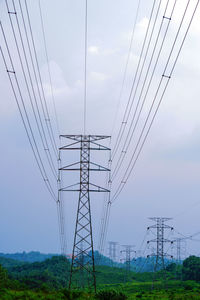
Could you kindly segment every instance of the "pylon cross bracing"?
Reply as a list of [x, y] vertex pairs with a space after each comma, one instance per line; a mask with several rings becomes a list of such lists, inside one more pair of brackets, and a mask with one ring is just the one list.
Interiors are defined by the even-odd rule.
[[62, 135], [61, 137], [71, 141], [70, 143], [61, 147], [59, 151], [66, 150], [80, 150], [80, 161], [60, 168], [61, 171], [80, 171], [80, 182], [66, 187], [62, 187], [61, 191], [68, 191], [66, 192], [78, 191], [79, 193], [75, 230], [73, 247], [71, 268], [69, 284], [69, 288], [71, 288], [73, 284], [73, 278], [75, 271], [79, 271], [79, 282], [78, 287], [83, 288], [87, 283], [88, 287], [93, 287], [96, 292], [96, 285], [95, 266], [94, 257], [93, 238], [91, 212], [90, 197], [90, 192], [110, 192], [108, 190], [90, 182], [90, 175], [91, 171], [109, 171], [109, 169], [99, 165], [90, 161], [90, 156], [91, 150], [110, 150], [109, 148], [98, 143], [98, 141], [109, 138], [109, 136], [92, 135]]
[[116, 263], [117, 255], [117, 247], [118, 243], [116, 242], [110, 241], [108, 242], [109, 246], [109, 250], [108, 248], [109, 252], [109, 257], [111, 261], [112, 266], [115, 261]]
[[[168, 243], [172, 244], [172, 241], [168, 239], [165, 238], [165, 230], [168, 229], [173, 230], [173, 227], [170, 226], [164, 223], [166, 222], [172, 219], [173, 218], [158, 217], [148, 218], [156, 223], [155, 224], [147, 228], [148, 230], [151, 229], [155, 229], [156, 231], [156, 238], [146, 242], [149, 244], [150, 243], [156, 243], [156, 254], [154, 253], [148, 256], [156, 257], [156, 261], [154, 265], [154, 274], [159, 270], [165, 270], [165, 260], [164, 262], [165, 257], [172, 257], [166, 253], [165, 252], [165, 244]], [[165, 276], [165, 273], [163, 273], [163, 276]], [[154, 280], [155, 278], [155, 274], [154, 276]]]
[[125, 268], [126, 272], [125, 277], [125, 281], [129, 281], [128, 280], [130, 274], [131, 268], [131, 260], [133, 259], [132, 254], [133, 253], [137, 254], [136, 253], [136, 251], [132, 248], [136, 247], [132, 245], [123, 245], [124, 250], [119, 251], [122, 253], [125, 253], [125, 258], [123, 259], [125, 263]]

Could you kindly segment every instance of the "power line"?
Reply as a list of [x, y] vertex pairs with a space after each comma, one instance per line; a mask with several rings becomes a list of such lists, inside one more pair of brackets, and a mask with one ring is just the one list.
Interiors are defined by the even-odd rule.
[[[53, 175], [57, 181], [57, 176], [56, 171], [49, 148], [46, 135], [44, 129], [39, 109], [35, 92], [32, 78], [27, 56], [23, 39], [16, 10], [15, 4], [13, 1], [13, 5], [14, 11], [12, 12], [8, 5], [8, 1], [6, 0], [6, 5], [12, 30], [17, 51], [25, 82], [25, 83], [30, 101], [36, 123], [38, 129], [39, 135], [41, 139], [44, 150], [46, 156], [51, 170]], [[16, 34], [15, 27], [13, 23], [11, 15], [15, 16], [18, 30], [22, 48], [25, 61], [26, 68], [28, 73], [28, 79], [29, 77], [32, 92], [36, 108], [36, 112], [35, 110], [28, 81], [26, 74], [25, 69], [20, 51], [19, 43], [18, 43]], [[37, 110], [37, 115], [36, 113]], [[37, 117], [38, 114], [38, 119]], [[38, 120], [39, 117], [39, 122]]]
[[56, 123], [58, 133], [58, 137], [60, 135], [60, 131], [58, 117], [55, 101], [54, 91], [52, 82], [52, 78], [50, 68], [49, 58], [48, 54], [46, 38], [45, 32], [44, 23], [42, 12], [41, 1], [39, 0], [39, 8], [41, 24], [42, 28], [42, 32], [44, 44], [45, 52], [47, 63], [49, 79], [50, 82], [51, 92], [52, 99], [54, 111]]
[[141, 252], [141, 250], [146, 239], [148, 233], [148, 229], [145, 234], [139, 249], [138, 252]]
[[[135, 272], [137, 273], [141, 273], [145, 266], [147, 262], [147, 258], [145, 258], [143, 264], [141, 264], [141, 265], [137, 271]], [[147, 244], [145, 248], [145, 249], [143, 253], [145, 253], [147, 246]], [[142, 261], [141, 260], [141, 262], [142, 262]]]
[[[143, 43], [139, 61], [137, 67], [132, 86], [130, 94], [127, 105], [125, 111], [122, 123], [116, 140], [112, 155], [111, 162], [114, 158], [117, 151], [117, 149], [125, 128], [122, 127], [126, 126], [126, 124], [125, 120], [127, 112], [128, 112], [128, 118], [130, 113], [130, 109], [128, 110], [130, 103], [133, 90], [137, 77], [137, 76], [145, 47], [152, 18], [156, 2], [156, 0], [154, 0], [153, 5], [151, 10], [149, 22], [147, 27]], [[100, 251], [102, 251], [104, 247], [103, 245], [105, 242], [105, 238], [108, 228], [109, 220], [110, 216], [111, 202], [109, 197], [109, 200], [105, 209], [104, 217], [103, 221], [101, 225], [102, 226], [100, 239], [100, 243], [101, 247], [100, 246]], [[134, 35], [135, 28], [133, 28], [132, 39]], [[112, 180], [110, 178], [110, 189], [112, 185]], [[131, 44], [129, 51], [130, 52], [131, 50], [132, 45]], [[126, 69], [125, 67], [125, 72], [124, 76], [126, 76]], [[130, 59], [129, 58], [130, 54], [128, 54], [128, 60]], [[128, 65], [128, 61], [127, 62], [127, 67]], [[139, 10], [139, 6], [138, 4], [138, 8]], [[107, 196], [110, 197], [110, 195]]]
[[[25, 8], [27, 16], [30, 33], [32, 43], [33, 47], [36, 64], [38, 72], [40, 85], [41, 87], [44, 104], [46, 117], [45, 119], [48, 132], [52, 146], [53, 147], [56, 158], [57, 160], [58, 156], [58, 149], [55, 140], [51, 123], [51, 121], [47, 105], [47, 103], [44, 91], [41, 74], [40, 70], [39, 65], [35, 43], [33, 35], [32, 27], [30, 17], [29, 11], [27, 3], [27, 0], [25, 0]], [[18, 0], [20, 1], [22, 0]]]
[[[104, 248], [107, 234], [109, 218], [110, 214], [111, 203], [110, 200], [110, 194], [112, 193], [107, 194], [106, 192], [104, 199], [103, 205], [102, 216], [100, 226], [100, 232], [99, 247], [98, 245], [99, 252], [103, 254], [104, 252]], [[106, 183], [106, 188], [109, 190], [111, 190], [112, 186], [111, 177], [111, 172], [110, 170], [107, 174]], [[111, 156], [111, 152], [109, 151], [108, 169], [111, 170], [112, 163]], [[111, 141], [110, 139], [109, 148], [110, 148]]]
[[112, 160], [113, 160], [116, 154], [119, 144], [124, 133], [125, 128], [127, 124], [127, 119], [128, 121], [127, 115], [127, 113], [129, 118], [130, 110], [129, 106], [131, 105], [131, 98], [133, 90], [136, 80], [139, 69], [141, 63], [144, 50], [147, 39], [150, 26], [152, 19], [155, 6], [156, 2], [156, 0], [154, 0], [153, 5], [151, 11], [149, 20], [142, 46], [139, 59], [134, 77], [130, 93], [128, 100], [123, 117], [123, 119], [117, 136], [116, 141], [113, 148], [112, 156]]
[[[24, 127], [35, 159], [41, 175], [48, 190], [54, 200], [56, 201], [56, 197], [53, 190], [46, 173], [43, 162], [40, 155], [39, 151], [33, 132], [28, 115], [26, 109], [24, 101], [20, 87], [15, 70], [10, 52], [5, 34], [2, 23], [0, 21], [0, 25], [4, 40], [11, 66], [11, 68], [8, 68], [8, 65], [2, 48], [0, 45], [0, 50], [2, 57], [11, 86], [14, 96], [22, 121]], [[17, 88], [19, 95], [22, 104], [20, 105], [15, 87], [12, 80], [12, 76], [14, 77]], [[23, 115], [22, 108], [24, 112], [24, 114]]]
[[61, 192], [62, 184], [62, 173], [60, 169], [61, 169], [61, 151], [59, 150], [58, 169], [58, 192], [57, 207], [57, 211], [59, 228], [59, 232], [61, 249], [61, 253], [64, 257], [66, 255], [67, 245], [66, 239], [65, 224], [64, 204], [63, 197], [63, 193]]
[[88, 9], [88, 5], [87, 0], [85, 0], [85, 50], [84, 65], [85, 63], [84, 70], [84, 136], [86, 133], [86, 106], [87, 102], [86, 104], [87, 96], [87, 21]]
[[[65, 224], [65, 216], [63, 196], [60, 190], [61, 190], [62, 174], [60, 170], [61, 166], [61, 151], [59, 151], [58, 166], [58, 192], [57, 207], [57, 211], [59, 228], [59, 232], [61, 249], [61, 253], [64, 257], [65, 256], [67, 252], [67, 246]], [[42, 33], [44, 45], [46, 59], [48, 71], [49, 79], [50, 84], [52, 101], [53, 105], [56, 124], [58, 135], [59, 137], [60, 135], [60, 130], [57, 111], [55, 102], [54, 91], [52, 81], [49, 58], [48, 54], [46, 38], [44, 24], [43, 16], [42, 11], [41, 2], [40, 0], [38, 1], [39, 5], [40, 21], [41, 21]]]
[[102, 223], [100, 238], [100, 242], [99, 249], [100, 253], [104, 254], [104, 250], [105, 242], [107, 234], [109, 222], [110, 217], [111, 205], [110, 197], [108, 195], [109, 199], [105, 207], [105, 211], [104, 216]]
[[112, 128], [111, 135], [112, 137], [114, 129], [114, 128], [116, 124], [117, 116], [119, 111], [119, 107], [120, 105], [123, 92], [126, 79], [127, 76], [128, 66], [130, 60], [132, 47], [133, 45], [133, 41], [134, 39], [136, 26], [138, 18], [139, 10], [141, 2], [141, 0], [139, 0], [138, 3], [135, 16], [133, 27], [132, 31], [130, 44], [128, 53], [127, 57], [124, 71], [123, 75], [122, 84], [121, 86], [119, 95], [117, 103], [117, 107], [116, 111]]
[[[168, 1], [165, 8], [164, 14], [162, 18], [159, 30], [156, 39], [153, 49], [153, 50], [148, 67], [146, 73], [142, 86], [140, 94], [137, 103], [130, 126], [123, 145], [121, 153], [114, 170], [112, 176], [112, 181], [116, 177], [121, 167], [126, 156], [136, 129], [137, 126], [140, 119], [141, 114], [151, 85], [155, 72], [163, 47], [167, 34], [169, 27], [169, 25], [173, 15], [175, 7], [177, 1], [174, 2], [170, 16], [168, 17], [165, 15], [168, 7], [169, 1], [169, 0]], [[146, 83], [150, 69], [154, 56], [157, 46], [163, 25], [165, 20], [167, 21], [167, 25], [164, 34], [156, 60], [152, 72], [143, 101], [136, 120], [135, 125], [134, 124], [135, 119], [143, 93]], [[139, 82], [139, 80], [134, 94], [134, 98], [135, 98]]]
[[[194, 9], [188, 25], [185, 33], [182, 40], [180, 47], [176, 56], [170, 72], [169, 71], [169, 75], [166, 75], [166, 71], [168, 67], [173, 51], [183, 23], [189, 4], [190, 0], [189, 0], [184, 11], [184, 13], [180, 24], [174, 41], [168, 58], [165, 66], [164, 71], [158, 86], [157, 90], [147, 117], [141, 133], [139, 139], [132, 156], [128, 167], [127, 168], [125, 172], [121, 182], [116, 191], [112, 199], [113, 199], [114, 202], [123, 189], [128, 179], [129, 178], [141, 152], [143, 147], [151, 128], [165, 93], [169, 83], [169, 81], [172, 75], [184, 43], [192, 22], [198, 6], [199, 5], [199, 1], [198, 0]], [[164, 78], [167, 79], [166, 82], [165, 86], [160, 98], [153, 116], [143, 140], [138, 152], [138, 153], [134, 161], [133, 160], [143, 134], [149, 118], [155, 102], [160, 88]]]
[[187, 214], [189, 210], [199, 205], [200, 205], [200, 200], [194, 203], [189, 205], [188, 208], [179, 213], [174, 216], [174, 218], [176, 218], [185, 214], [186, 212]]

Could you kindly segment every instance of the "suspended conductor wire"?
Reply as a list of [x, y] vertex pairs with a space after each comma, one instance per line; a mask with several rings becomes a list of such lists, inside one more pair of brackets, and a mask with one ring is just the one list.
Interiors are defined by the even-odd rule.
[[[172, 55], [175, 45], [181, 29], [190, 1], [191, 0], [188, 0], [182, 19], [180, 24], [173, 44], [162, 76], [158, 86], [158, 88], [156, 92], [150, 109], [141, 133], [139, 139], [132, 156], [128, 167], [125, 172], [121, 182], [116, 191], [112, 199], [112, 202], [116, 200], [123, 189], [133, 170], [140, 154], [146, 141], [147, 137], [148, 136], [153, 123], [159, 109], [160, 105], [162, 101], [170, 80], [177, 62], [183, 46], [189, 30], [195, 14], [199, 4], [199, 0], [197, 2], [194, 9], [188, 25], [185, 33], [182, 40], [180, 47], [176, 56], [170, 72], [168, 76], [167, 77], [165, 73], [166, 71]], [[142, 143], [140, 147], [137, 155], [133, 163], [133, 160], [143, 134], [149, 118], [159, 91], [161, 85], [164, 78], [167, 78], [167, 80], [159, 101], [150, 123], [147, 131], [143, 139]]]
[[[119, 143], [124, 132], [124, 130], [123, 125], [125, 128], [126, 123], [125, 120], [129, 105], [131, 100], [131, 96], [136, 79], [139, 69], [145, 46], [150, 26], [156, 2], [156, 0], [154, 0], [153, 5], [151, 9], [150, 18], [146, 31], [143, 43], [139, 61], [138, 63], [136, 72], [132, 86], [130, 95], [128, 101], [125, 111], [124, 115], [116, 141], [113, 149], [111, 161], [113, 160], [118, 148], [119, 144]], [[105, 241], [105, 236], [108, 229], [109, 220], [110, 216], [111, 202], [109, 201], [105, 209], [105, 216], [102, 223], [102, 235], [101, 240], [102, 238], [102, 244], [104, 239]], [[127, 71], [128, 65], [128, 63], [130, 59], [131, 50], [134, 37], [135, 28], [139, 11], [140, 4], [140, 0], [138, 4], [137, 11], [134, 26], [133, 28], [131, 42], [127, 59], [127, 62], [125, 67], [124, 78], [122, 84], [121, 92], [119, 93], [122, 93]], [[112, 183], [111, 181], [111, 185], [112, 187]]]
[[142, 249], [145, 241], [148, 234], [148, 230], [146, 230], [145, 234], [139, 249], [138, 252], [141, 252]]
[[[168, 18], [167, 19], [165, 15], [168, 7], [169, 1], [170, 0], [168, 0], [165, 9], [160, 26], [156, 39], [153, 49], [148, 67], [142, 86], [138, 100], [136, 106], [131, 123], [129, 127], [127, 135], [123, 145], [121, 153], [113, 172], [112, 177], [112, 181], [113, 181], [120, 169], [127, 154], [127, 152], [130, 146], [133, 136], [137, 126], [140, 119], [140, 116], [142, 112], [152, 81], [154, 77], [155, 72], [163, 47], [167, 34], [169, 27], [169, 25], [173, 15], [175, 7], [177, 1], [175, 1], [172, 9], [170, 17]], [[147, 80], [152, 63], [157, 47], [157, 46], [161, 32], [164, 22], [166, 19], [168, 23], [166, 28], [164, 34], [158, 54], [155, 63], [153, 67], [152, 73], [149, 80], [143, 101], [136, 120], [135, 125], [134, 124], [135, 119], [142, 97], [143, 93]], [[134, 94], [134, 98], [135, 98], [137, 90], [139, 84], [139, 80]], [[144, 62], [141, 70], [141, 72], [144, 66]]]
[[200, 233], [200, 232], [197, 232], [193, 234], [187, 236], [174, 229], [174, 230], [177, 234], [182, 236], [182, 239], [193, 239], [193, 237], [199, 235]]
[[111, 206], [110, 195], [107, 196], [109, 197], [108, 201], [105, 206], [104, 217], [103, 217], [101, 230], [100, 241], [99, 249], [100, 253], [104, 253], [105, 242], [107, 235], [108, 228], [110, 215]]
[[58, 137], [60, 134], [60, 129], [59, 124], [57, 111], [55, 101], [54, 91], [52, 82], [52, 78], [51, 74], [49, 58], [48, 53], [47, 47], [46, 36], [45, 32], [43, 16], [42, 12], [41, 1], [39, 0], [39, 10], [41, 23], [42, 29], [42, 33], [44, 44], [46, 58], [48, 70], [49, 80], [51, 89], [51, 93], [53, 105], [55, 117], [58, 134]]
[[[0, 20], [0, 25], [3, 36], [8, 54], [11, 66], [12, 69], [9, 69], [6, 60], [2, 47], [0, 45], [0, 50], [5, 67], [8, 75], [11, 86], [14, 96], [22, 121], [24, 127], [35, 159], [41, 175], [48, 190], [54, 200], [56, 201], [56, 196], [50, 183], [42, 160], [39, 151], [33, 132], [32, 128], [26, 109], [24, 101], [20, 87], [16, 74], [13, 63], [9, 48], [7, 41], [2, 23]], [[24, 109], [25, 118], [23, 115], [22, 109], [19, 102], [16, 90], [13, 83], [11, 75], [12, 76], [13, 76], [15, 80], [17, 88], [22, 103], [23, 111]]]
[[[106, 212], [107, 206], [110, 200], [110, 193], [105, 193], [104, 196], [103, 202], [103, 206], [101, 215], [100, 224], [99, 234], [100, 238], [99, 239], [99, 243], [98, 248], [100, 253], [103, 253], [103, 241], [105, 240], [104, 237], [104, 225], [106, 216]], [[106, 183], [105, 185], [107, 190], [111, 191], [112, 183], [110, 179], [111, 173], [111, 171], [108, 171], [106, 175]], [[112, 161], [111, 160], [111, 153], [109, 150], [110, 154], [109, 152], [108, 167], [108, 169], [111, 170]], [[110, 139], [109, 146], [108, 146], [110, 149], [111, 141], [111, 137]]]
[[[140, 81], [146, 61], [150, 47], [152, 39], [159, 13], [161, 6], [161, 4], [162, 0], [160, 0], [159, 3], [156, 13], [156, 14], [151, 31], [150, 36], [145, 53], [140, 72], [139, 73], [138, 80], [137, 77], [139, 69], [139, 68], [137, 70], [135, 75], [133, 84], [131, 90], [130, 97], [132, 97], [132, 101], [130, 103], [130, 107], [129, 107], [125, 123], [124, 122], [124, 126], [118, 146], [115, 152], [114, 151], [113, 160], [119, 148], [119, 145], [123, 136], [125, 132], [125, 126], [127, 126], [127, 123], [129, 119], [133, 107], [134, 101], [135, 103], [135, 98]], [[133, 96], [132, 96], [134, 89], [135, 87], [135, 91]], [[138, 65], [138, 67], [140, 66], [140, 62]], [[122, 152], [121, 154], [125, 153], [126, 152]], [[128, 134], [126, 135], [129, 135], [129, 131]], [[168, 7], [168, 2], [167, 5]], [[130, 126], [129, 129], [130, 131]], [[136, 84], [136, 88], [135, 86]]]
[[200, 205], [200, 200], [197, 201], [192, 204], [188, 205], [187, 209], [185, 209], [181, 212], [178, 213], [172, 218], [176, 218], [188, 213], [189, 211], [199, 205]]
[[[125, 120], [127, 112], [129, 118], [130, 111], [129, 113], [128, 110], [129, 104], [130, 106], [131, 97], [135, 83], [139, 69], [144, 50], [151, 22], [156, 2], [156, 0], [155, 0], [152, 7], [150, 15], [150, 19], [148, 24], [143, 43], [139, 61], [138, 63], [136, 72], [132, 86], [131, 91], [126, 108], [121, 126], [115, 144], [112, 155], [112, 159], [110, 160], [113, 160], [120, 142], [122, 135], [123, 135], [126, 124]], [[109, 222], [111, 206], [111, 199], [109, 199], [109, 201], [106, 207], [104, 220], [102, 223], [102, 235], [101, 239], [103, 244], [103, 240], [104, 240], [107, 233]], [[129, 62], [131, 52], [132, 44], [134, 36], [135, 28], [137, 20], [137, 17], [136, 17], [132, 35], [131, 44], [129, 50], [128, 58], [124, 76], [126, 78], [126, 74], [128, 65], [128, 60]], [[138, 15], [139, 8], [140, 4], [140, 1], [138, 4], [138, 10], [136, 15]], [[160, 4], [157, 11], [157, 16], [160, 6]], [[111, 186], [112, 184], [112, 178], [111, 181]], [[122, 85], [124, 84], [123, 82]], [[125, 78], [124, 79], [125, 82]]]
[[85, 48], [84, 65], [84, 136], [86, 133], [86, 118], [87, 106], [86, 108], [87, 102], [86, 104], [87, 96], [87, 40], [88, 22], [88, 5], [87, 0], [85, 0]]
[[[13, 34], [20, 62], [22, 68], [22, 72], [23, 74], [31, 105], [36, 123], [38, 129], [39, 135], [41, 139], [45, 154], [47, 158], [50, 168], [55, 179], [57, 179], [56, 171], [49, 148], [46, 135], [44, 129], [38, 105], [33, 82], [30, 69], [28, 60], [22, 35], [22, 33], [20, 27], [15, 5], [14, 0], [12, 0], [14, 10], [13, 12], [16, 19], [17, 25], [18, 30], [21, 43], [25, 61], [25, 63], [28, 73], [28, 75], [30, 82], [34, 100], [36, 107], [36, 111], [35, 110], [31, 93], [26, 75], [25, 69], [23, 64], [22, 57], [16, 35], [15, 27], [13, 23], [8, 4], [8, 1], [6, 0], [6, 5]], [[37, 116], [38, 113], [38, 119]], [[39, 122], [38, 120], [39, 117]]]
[[154, 10], [156, 2], [156, 0], [154, 0], [151, 10], [150, 16], [148, 24], [142, 46], [139, 59], [136, 70], [131, 88], [130, 94], [128, 100], [123, 117], [123, 119], [121, 123], [119, 131], [117, 136], [116, 141], [113, 148], [112, 155], [112, 160], [114, 159], [118, 149], [120, 143], [124, 133], [126, 125], [128, 120], [127, 115], [128, 113], [128, 118], [130, 113], [130, 108], [129, 107], [131, 103], [131, 98], [133, 90], [136, 80], [139, 69], [142, 59], [143, 54], [145, 47], [146, 41], [147, 39], [150, 26], [153, 15]]
[[64, 204], [61, 188], [62, 179], [61, 164], [61, 152], [59, 149], [58, 167], [58, 191], [57, 208], [57, 212], [59, 228], [59, 232], [61, 249], [61, 254], [65, 256], [67, 248], [66, 250], [67, 245], [66, 240], [65, 223]]
[[142, 0], [139, 0], [138, 3], [135, 16], [133, 27], [132, 31], [130, 44], [128, 53], [127, 57], [124, 71], [123, 75], [122, 84], [121, 86], [119, 95], [117, 103], [117, 107], [116, 111], [112, 128], [111, 135], [112, 137], [116, 122], [119, 111], [121, 101], [123, 92], [126, 79], [127, 75], [128, 67], [130, 61], [131, 53], [133, 45], [133, 41], [135, 36], [136, 23], [137, 24], [139, 12], [141, 1]]
[[41, 85], [42, 94], [44, 102], [45, 110], [46, 111], [45, 114], [46, 115], [45, 119], [48, 132], [52, 146], [53, 149], [57, 160], [58, 156], [58, 148], [56, 144], [54, 135], [51, 123], [51, 121], [49, 113], [46, 99], [44, 91], [40, 69], [39, 64], [36, 48], [35, 44], [31, 22], [28, 5], [27, 4], [27, 0], [25, 0], [25, 8], [28, 20], [28, 24], [29, 26], [31, 39], [33, 46], [35, 59], [39, 77], [40, 87]]
[[144, 260], [143, 262], [142, 260], [140, 266], [136, 272], [137, 273], [141, 273], [147, 263], [148, 257], [146, 257], [144, 258], [144, 257], [147, 247], [147, 243], [144, 249], [142, 255], [144, 255], [140, 257], [143, 257], [144, 259]]

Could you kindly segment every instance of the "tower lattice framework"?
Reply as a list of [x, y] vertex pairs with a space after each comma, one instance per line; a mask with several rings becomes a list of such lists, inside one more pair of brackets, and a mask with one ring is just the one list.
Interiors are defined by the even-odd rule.
[[108, 252], [111, 263], [111, 266], [113, 266], [113, 263], [116, 262], [117, 258], [117, 247], [118, 243], [117, 242], [110, 241], [108, 242], [109, 246], [109, 249], [108, 247], [109, 253]]
[[158, 217], [148, 218], [156, 223], [155, 224], [147, 228], [148, 230], [151, 229], [155, 229], [156, 231], [156, 238], [146, 242], [149, 244], [150, 243], [156, 243], [156, 253], [151, 253], [153, 254], [147, 256], [151, 256], [156, 258], [156, 260], [154, 266], [154, 275], [153, 282], [154, 282], [156, 274], [157, 271], [162, 270], [163, 272], [164, 281], [165, 279], [165, 258], [169, 257], [172, 258], [172, 256], [168, 255], [165, 251], [165, 244], [169, 243], [172, 244], [171, 240], [165, 238], [165, 230], [168, 229], [173, 230], [173, 227], [170, 226], [164, 223], [166, 222], [172, 219], [173, 218]]
[[123, 254], [124, 252], [125, 256], [123, 260], [125, 264], [125, 279], [126, 283], [128, 281], [131, 269], [131, 262], [133, 258], [132, 253], [136, 254], [136, 251], [132, 248], [136, 246], [133, 245], [123, 245], [124, 250], [119, 251]]
[[71, 271], [70, 273], [69, 288], [75, 285], [74, 275], [77, 271], [78, 273], [76, 280], [78, 288], [83, 288], [87, 285], [89, 288], [93, 288], [96, 292], [96, 284], [95, 267], [94, 254], [93, 239], [90, 194], [92, 192], [110, 192], [108, 190], [90, 182], [90, 173], [93, 171], [109, 171], [109, 169], [99, 165], [90, 161], [91, 150], [111, 150], [105, 146], [98, 143], [98, 141], [109, 138], [109, 136], [89, 135], [62, 135], [61, 137], [71, 141], [72, 142], [60, 148], [60, 150], [80, 150], [80, 161], [60, 168], [61, 171], [80, 171], [80, 182], [61, 189], [61, 191], [74, 192], [79, 192], [79, 196], [76, 219], [74, 239], [72, 255]]

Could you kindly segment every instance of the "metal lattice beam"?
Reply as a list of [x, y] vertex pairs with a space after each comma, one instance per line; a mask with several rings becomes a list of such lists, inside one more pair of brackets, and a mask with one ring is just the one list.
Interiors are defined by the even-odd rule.
[[93, 171], [109, 171], [109, 169], [94, 163], [90, 162], [90, 154], [91, 150], [110, 150], [110, 149], [95, 142], [97, 141], [109, 138], [108, 136], [88, 135], [62, 135], [61, 137], [74, 141], [60, 148], [60, 150], [80, 150], [80, 161], [60, 168], [60, 171], [80, 171], [80, 183], [59, 189], [62, 191], [79, 191], [79, 196], [76, 220], [73, 249], [72, 254], [72, 260], [69, 287], [70, 289], [73, 285], [73, 278], [76, 271], [79, 271], [79, 287], [83, 288], [87, 283], [89, 287], [93, 287], [96, 292], [96, 282], [95, 269], [94, 254], [93, 243], [92, 222], [91, 215], [90, 196], [90, 192], [109, 192], [108, 190], [101, 187], [90, 182], [90, 173]]
[[170, 225], [165, 224], [165, 222], [171, 220], [171, 218], [155, 217], [149, 219], [155, 222], [155, 224], [147, 228], [148, 230], [151, 229], [155, 229], [156, 231], [156, 238], [146, 242], [149, 244], [150, 243], [156, 243], [156, 254], [152, 253], [154, 254], [148, 255], [149, 256], [156, 257], [156, 261], [154, 265], [154, 274], [153, 283], [155, 279], [155, 275], [157, 271], [162, 270], [164, 279], [165, 281], [165, 260], [164, 262], [165, 257], [170, 257], [171, 259], [171, 256], [164, 252], [164, 245], [167, 243], [172, 243], [172, 241], [164, 237], [165, 231], [167, 229], [173, 230], [173, 227], [169, 226]]

